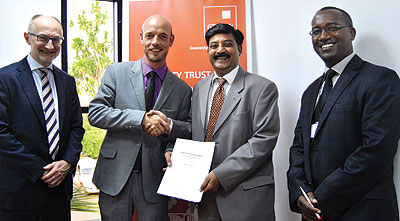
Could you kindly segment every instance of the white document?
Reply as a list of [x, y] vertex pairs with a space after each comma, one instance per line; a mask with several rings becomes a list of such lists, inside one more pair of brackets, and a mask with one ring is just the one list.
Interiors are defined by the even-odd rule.
[[200, 202], [202, 197], [203, 192], [200, 192], [201, 185], [209, 172], [213, 155], [215, 143], [213, 142], [201, 142], [177, 138], [171, 158], [172, 166], [167, 168], [157, 192], [159, 194], [194, 202]]

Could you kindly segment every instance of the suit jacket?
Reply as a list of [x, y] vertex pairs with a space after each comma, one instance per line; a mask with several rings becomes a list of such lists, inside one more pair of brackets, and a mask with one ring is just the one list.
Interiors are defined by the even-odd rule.
[[296, 126], [293, 144], [290, 150], [290, 166], [287, 174], [291, 210], [298, 211], [296, 200], [301, 194], [299, 185], [307, 192], [314, 192], [318, 201], [317, 207], [321, 209], [325, 220], [398, 220], [398, 213], [396, 195], [393, 180], [393, 158], [396, 152], [399, 138], [400, 82], [396, 73], [392, 70], [371, 64], [363, 60], [356, 55], [348, 64], [339, 78], [325, 104], [314, 139], [310, 139], [310, 132], [313, 110], [319, 89], [322, 82], [322, 76], [313, 82], [305, 91], [302, 98], [299, 118]]
[[110, 65], [105, 72], [98, 93], [90, 104], [89, 109], [89, 122], [94, 126], [108, 130], [102, 145], [93, 178], [94, 184], [103, 192], [112, 196], [119, 194], [131, 174], [139, 149], [142, 148], [142, 179], [145, 198], [150, 202], [158, 202], [168, 199], [156, 193], [164, 172], [161, 170], [167, 166], [164, 153], [174, 141], [177, 133], [185, 137], [190, 137], [190, 130], [181, 130], [180, 121], [187, 121], [189, 116], [191, 97], [191, 88], [183, 81], [167, 70], [160, 92], [153, 109], [162, 111], [167, 117], [178, 120], [174, 122], [173, 129], [166, 139], [150, 136], [143, 129], [141, 123], [146, 110], [145, 105], [144, 85], [141, 64], [141, 60], [137, 61], [120, 63]]
[[[45, 199], [48, 186], [40, 179], [43, 174], [43, 167], [53, 161], [49, 154], [49, 147], [42, 104], [33, 79], [31, 70], [25, 57], [23, 60], [0, 69], [0, 193], [0, 209], [26, 209], [38, 207]], [[57, 90], [59, 106], [59, 126], [60, 132], [59, 151], [55, 160], [65, 160], [72, 164], [72, 170], [60, 186], [67, 195], [67, 200], [72, 198], [72, 174], [79, 158], [82, 146], [81, 142], [84, 132], [82, 125], [82, 116], [74, 78], [58, 68], [54, 66], [53, 72]]]
[[[226, 97], [216, 124], [212, 140], [216, 144], [211, 168], [219, 180], [221, 185], [215, 198], [222, 220], [274, 220], [274, 185], [272, 157], [272, 152], [276, 143], [279, 131], [278, 92], [274, 83], [258, 75], [248, 73], [240, 67]], [[204, 141], [207, 126], [205, 122], [208, 104], [208, 95], [210, 90], [212, 75], [211, 75], [195, 84], [192, 103], [192, 140]]]

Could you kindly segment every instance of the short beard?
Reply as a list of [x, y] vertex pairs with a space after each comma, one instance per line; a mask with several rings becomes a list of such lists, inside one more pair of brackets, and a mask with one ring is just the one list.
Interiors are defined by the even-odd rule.
[[146, 53], [145, 51], [145, 54], [148, 60], [152, 62], [160, 62], [164, 59], [166, 55], [158, 58], [159, 57], [155, 58], [152, 58], [147, 51]]

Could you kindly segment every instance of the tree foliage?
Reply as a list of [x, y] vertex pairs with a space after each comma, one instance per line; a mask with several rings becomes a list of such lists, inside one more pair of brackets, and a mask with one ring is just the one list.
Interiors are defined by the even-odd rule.
[[[98, 1], [92, 4], [91, 10], [89, 16], [83, 9], [81, 14], [79, 14], [76, 20], [77, 25], [84, 35], [85, 36], [73, 38], [72, 43], [72, 48], [76, 53], [69, 71], [70, 74], [76, 78], [78, 94], [83, 98], [91, 100], [95, 95], [96, 93], [105, 69], [111, 63], [112, 47], [112, 39], [109, 39], [108, 32], [102, 29], [108, 20], [107, 12], [103, 13], [102, 12]], [[87, 114], [83, 114], [83, 126], [86, 131], [82, 143], [83, 147], [82, 154], [94, 158], [98, 158], [101, 143], [105, 135], [105, 131], [91, 126], [87, 119]], [[71, 20], [69, 26], [74, 27], [74, 21]]]
[[[101, 8], [98, 2], [92, 4], [91, 12], [89, 17], [83, 9], [82, 13], [78, 15], [77, 22], [79, 29], [85, 32], [86, 34], [85, 38], [77, 37], [72, 40], [72, 49], [76, 51], [76, 56], [75, 56], [69, 73], [74, 76], [77, 82], [77, 89], [79, 94], [87, 96], [92, 99], [95, 95], [105, 69], [111, 62], [110, 58], [112, 51], [112, 39], [109, 39], [108, 32], [103, 30], [103, 35], [101, 39], [102, 30], [101, 27], [104, 26], [108, 18], [107, 13], [108, 12], [102, 13]], [[74, 23], [71, 19], [70, 24], [70, 28], [74, 27]]]
[[106, 131], [102, 129], [91, 126], [88, 121], [88, 117], [87, 114], [83, 114], [83, 126], [85, 130], [85, 134], [83, 139], [82, 142], [83, 149], [82, 150], [82, 154], [89, 157], [94, 158], [98, 158], [101, 145], [106, 133]]

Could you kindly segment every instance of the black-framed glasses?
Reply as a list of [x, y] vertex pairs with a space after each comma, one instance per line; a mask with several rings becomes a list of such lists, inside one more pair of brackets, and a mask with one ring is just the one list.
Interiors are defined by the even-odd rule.
[[343, 28], [352, 27], [352, 26], [345, 25], [343, 26], [330, 26], [323, 28], [316, 28], [310, 31], [309, 34], [313, 37], [319, 37], [322, 33], [323, 30], [328, 33], [331, 34], [332, 34], [338, 31]]
[[36, 36], [38, 41], [44, 43], [48, 43], [51, 38], [53, 44], [55, 45], [59, 45], [62, 44], [62, 43], [64, 39], [62, 38], [55, 37], [53, 38], [43, 34], [36, 34], [29, 32], [27, 33], [33, 36]]

